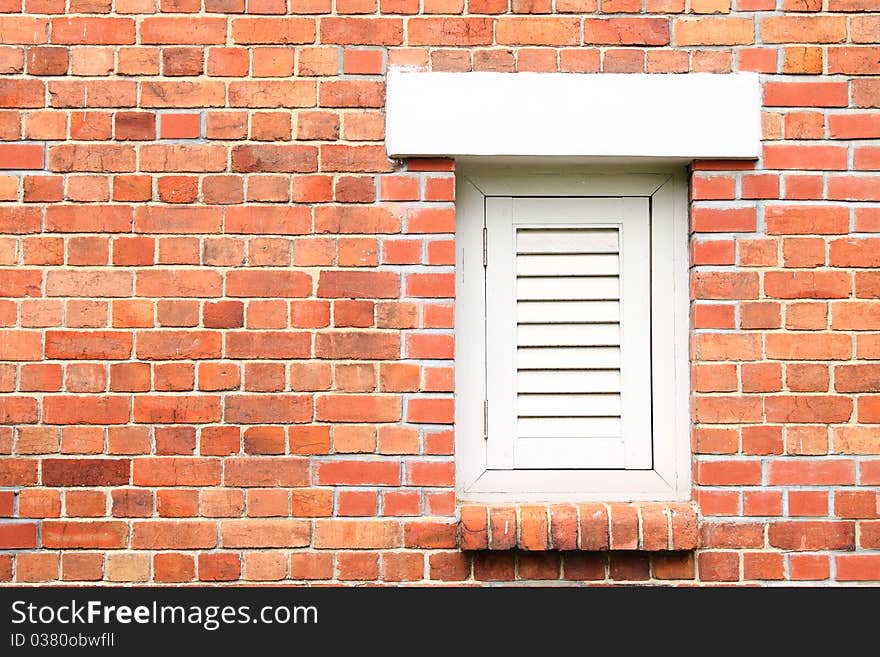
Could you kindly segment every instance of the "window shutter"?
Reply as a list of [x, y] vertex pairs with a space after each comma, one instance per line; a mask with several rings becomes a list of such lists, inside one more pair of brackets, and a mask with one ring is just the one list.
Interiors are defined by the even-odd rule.
[[651, 468], [650, 273], [650, 225], [647, 198], [488, 198], [486, 209], [487, 265], [486, 269], [488, 430], [488, 465], [490, 469]]

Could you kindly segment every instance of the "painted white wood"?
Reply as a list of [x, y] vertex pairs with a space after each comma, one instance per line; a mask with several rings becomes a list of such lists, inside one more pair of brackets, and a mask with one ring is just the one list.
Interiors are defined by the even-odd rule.
[[486, 471], [486, 451], [483, 437], [484, 401], [486, 393], [485, 312], [485, 282], [482, 258], [483, 208], [484, 197], [473, 184], [459, 176], [456, 181], [456, 195], [458, 207], [461, 211], [456, 222], [456, 283], [455, 324], [457, 335], [469, 337], [456, 340], [455, 351], [454, 385], [456, 392], [455, 405], [456, 441], [468, 436], [467, 444], [457, 443], [457, 452], [460, 457], [455, 459], [457, 484], [465, 491]]
[[486, 470], [467, 490], [460, 490], [457, 497], [460, 502], [496, 503], [618, 501], [634, 501], [689, 500], [691, 495], [690, 487], [674, 488], [654, 470], [635, 470], [597, 469], [586, 472], [582, 470], [537, 469], [533, 470]]
[[621, 339], [621, 331], [619, 323], [573, 324], [548, 324], [543, 325], [537, 324], [528, 324], [519, 327], [517, 331], [517, 346], [619, 346]]
[[[574, 164], [561, 171], [530, 165], [520, 167], [504, 166], [481, 167], [463, 160], [457, 171], [457, 201], [456, 242], [458, 253], [456, 315], [456, 460], [457, 494], [461, 501], [501, 503], [610, 500], [682, 500], [690, 498], [689, 380], [688, 357], [687, 232], [687, 196], [684, 172], [642, 162], [624, 169], [608, 164], [599, 169]], [[524, 195], [553, 197], [627, 195], [652, 197], [655, 238], [657, 226], [671, 226], [671, 234], [662, 242], [654, 240], [651, 253], [655, 264], [665, 257], [674, 271], [673, 292], [663, 310], [652, 318], [655, 334], [666, 317], [673, 344], [671, 349], [659, 349], [656, 340], [650, 357], [656, 361], [659, 353], [669, 355], [668, 363], [654, 363], [654, 469], [640, 470], [575, 470], [539, 469], [498, 470], [487, 468], [487, 444], [482, 438], [482, 396], [486, 381], [474, 368], [475, 348], [483, 349], [482, 340], [464, 339], [462, 331], [478, 317], [485, 316], [484, 296], [464, 293], [460, 262], [482, 261], [482, 223], [487, 196]], [[520, 364], [540, 367], [547, 358], [554, 366], [578, 367], [602, 357], [604, 367], [619, 366], [619, 350], [612, 348], [522, 348], [517, 351]], [[662, 286], [655, 273], [654, 288]], [[476, 359], [484, 364], [485, 352]], [[667, 368], [665, 380], [659, 366]]]
[[[522, 230], [517, 235], [517, 252], [522, 254], [571, 253], [612, 253], [616, 255], [619, 247], [617, 228], [599, 229], [589, 232], [561, 228], [557, 230]], [[540, 217], [542, 210], [529, 202], [528, 206], [517, 209], [529, 211], [528, 215], [522, 213], [523, 219], [527, 216]], [[563, 213], [571, 203], [558, 204]]]
[[[647, 164], [644, 158], [638, 161], [638, 165], [627, 166], [615, 165], [603, 165], [599, 167], [577, 164], [566, 165], [562, 170], [558, 165], [519, 164], [489, 165], [480, 158], [463, 158], [460, 165], [456, 158], [456, 179], [464, 177], [485, 196], [552, 197], [584, 197], [651, 196], [672, 177], [671, 168]], [[532, 157], [525, 162], [532, 163]]]
[[386, 147], [391, 157], [484, 155], [489, 156], [564, 156], [730, 158], [757, 158], [761, 151], [761, 90], [758, 76], [753, 73], [715, 74], [604, 74], [456, 72], [419, 72], [393, 68], [388, 71], [386, 91]]
[[[565, 390], [566, 394], [519, 394], [517, 403], [520, 415], [536, 417], [541, 416], [575, 416], [620, 415], [620, 394], [572, 394], [573, 391]], [[520, 391], [524, 387], [520, 383]]]
[[619, 391], [621, 386], [621, 376], [619, 370], [560, 370], [543, 369], [539, 370], [522, 370], [517, 373], [518, 393], [537, 393], [546, 392], [550, 393], [611, 392]]
[[[531, 234], [528, 224], [532, 223], [541, 224], [531, 229], [555, 233], [555, 229], [559, 229], [566, 238], [563, 247], [569, 240], [576, 240], [580, 248], [586, 247], [588, 253], [591, 245], [603, 243], [598, 236], [614, 236], [616, 231], [621, 209], [621, 202], [619, 197], [610, 197], [606, 194], [599, 198], [589, 199], [588, 205], [582, 197], [555, 198], [551, 200], [555, 212], [567, 219], [561, 220], [547, 217], [547, 199], [542, 196], [528, 196], [521, 193], [515, 195], [514, 214], [517, 221], [525, 229], [520, 234], [521, 238]], [[581, 226], [573, 225], [567, 218], [573, 215], [579, 215], [579, 223], [589, 223], [592, 230], [585, 232]], [[555, 249], [559, 243], [554, 240], [550, 247]], [[527, 252], [518, 248], [518, 252]]]
[[484, 220], [487, 233], [486, 302], [483, 312], [486, 318], [486, 365], [488, 416], [487, 463], [489, 468], [510, 469], [514, 467], [516, 428], [517, 371], [515, 346], [517, 342], [516, 308], [517, 304], [516, 267], [516, 240], [515, 227], [512, 220], [514, 199], [507, 197], [486, 198]]
[[620, 325], [622, 410], [621, 414], [622, 432], [625, 444], [625, 464], [628, 469], [650, 468], [652, 463], [651, 409], [652, 397], [651, 356], [651, 303], [664, 303], [665, 297], [653, 300], [651, 286], [651, 262], [650, 258], [651, 226], [648, 199], [640, 197], [630, 197], [623, 200], [623, 227], [621, 233], [621, 321]]
[[[582, 444], [586, 453], [589, 449], [591, 444], [595, 438], [613, 438], [622, 442], [621, 433], [621, 422], [619, 418], [611, 417], [569, 418], [525, 418], [519, 417], [517, 421], [517, 442], [515, 448], [518, 452], [519, 440], [526, 438], [563, 438], [575, 440]], [[620, 467], [620, 462], [613, 465], [604, 465], [599, 467]], [[579, 465], [584, 468], [597, 467], [594, 465]], [[552, 451], [553, 447], [548, 441], [548, 452]], [[534, 464], [527, 464], [526, 467], [538, 467]]]
[[517, 283], [518, 298], [522, 300], [554, 300], [615, 299], [619, 293], [620, 282], [617, 276], [597, 277], [588, 278], [578, 277], [545, 277], [521, 278]]
[[549, 302], [520, 300], [517, 305], [517, 321], [521, 324], [533, 323], [538, 324], [584, 322], [620, 322], [620, 303], [616, 301], [553, 301]]
[[593, 348], [542, 348], [538, 349], [528, 348], [518, 348], [519, 369], [558, 368], [567, 367], [577, 369], [592, 367], [609, 369], [620, 367], [620, 350], [616, 347], [597, 347]]
[[515, 467], [520, 470], [529, 468], [552, 469], [614, 468], [624, 457], [624, 444], [620, 438], [592, 438], [588, 440], [578, 440], [567, 438], [520, 438], [517, 442], [515, 457]]
[[689, 353], [689, 275], [687, 185], [684, 171], [680, 171], [652, 196], [652, 208], [656, 224], [663, 220], [672, 229], [654, 232], [652, 243], [653, 276], [652, 281], [655, 304], [661, 303], [662, 312], [654, 312], [652, 319], [652, 365], [654, 373], [654, 397], [653, 414], [654, 470], [675, 490], [691, 490], [690, 418], [689, 409], [690, 384]]
[[557, 275], [561, 276], [574, 275], [616, 275], [619, 270], [619, 257], [615, 254], [594, 254], [560, 255], [543, 254], [539, 255], [520, 255], [517, 260], [517, 276], [538, 276]]

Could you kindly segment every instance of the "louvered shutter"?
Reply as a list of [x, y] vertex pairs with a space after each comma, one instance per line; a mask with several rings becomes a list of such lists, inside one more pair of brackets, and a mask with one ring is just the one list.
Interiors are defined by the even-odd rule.
[[651, 468], [651, 378], [650, 217], [646, 198], [490, 198], [486, 198], [486, 331], [488, 419], [487, 465], [489, 469]]

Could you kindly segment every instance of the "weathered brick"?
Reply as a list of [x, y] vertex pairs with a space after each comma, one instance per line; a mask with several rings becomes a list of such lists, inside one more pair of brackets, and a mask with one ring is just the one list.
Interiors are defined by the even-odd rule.
[[234, 548], [251, 547], [257, 548], [280, 547], [290, 548], [308, 546], [311, 538], [310, 524], [306, 521], [279, 519], [267, 520], [222, 520], [220, 527], [222, 547]]
[[839, 521], [794, 521], [792, 522], [781, 522], [770, 524], [768, 531], [768, 540], [771, 546], [787, 550], [803, 551], [844, 549], [854, 549], [854, 523]]
[[322, 520], [315, 521], [314, 547], [320, 549], [368, 549], [401, 547], [402, 543], [402, 533], [400, 523], [396, 521], [382, 520]]

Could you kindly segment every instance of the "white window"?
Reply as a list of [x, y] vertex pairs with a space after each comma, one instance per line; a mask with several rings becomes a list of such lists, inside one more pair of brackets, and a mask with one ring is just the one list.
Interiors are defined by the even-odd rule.
[[689, 499], [690, 467], [688, 401], [688, 298], [687, 202], [684, 171], [655, 170], [644, 173], [570, 172], [462, 165], [457, 173], [456, 440], [458, 494], [462, 500], [519, 502], [599, 500]]

